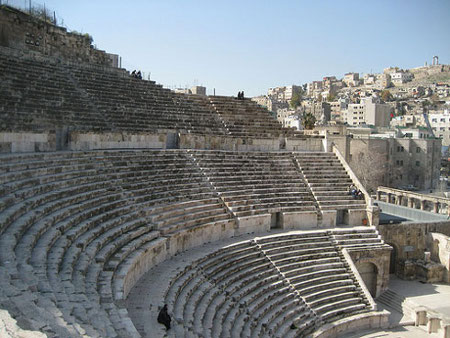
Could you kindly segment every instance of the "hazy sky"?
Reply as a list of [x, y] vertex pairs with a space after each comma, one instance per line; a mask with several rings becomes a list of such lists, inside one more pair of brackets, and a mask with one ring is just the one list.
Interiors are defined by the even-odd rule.
[[[117, 1], [113, 0], [45, 0], [45, 5], [56, 12], [57, 18], [62, 18], [69, 29], [91, 34], [97, 47], [122, 56], [123, 66], [129, 70], [138, 69], [151, 74], [151, 78], [167, 87], [201, 85], [207, 86], [209, 94], [214, 87], [218, 95], [233, 95], [243, 89], [248, 97], [266, 93], [269, 87], [294, 84], [301, 84], [332, 75], [342, 77], [344, 73], [352, 71], [363, 73], [380, 72], [388, 66], [415, 67], [431, 62], [433, 55], [438, 55], [441, 63], [450, 63], [450, 0], [329, 0], [272, 0], [268, 1], [158, 0]], [[9, 0], [18, 3], [28, 3], [28, 0]], [[44, 0], [33, 0], [44, 4]]]

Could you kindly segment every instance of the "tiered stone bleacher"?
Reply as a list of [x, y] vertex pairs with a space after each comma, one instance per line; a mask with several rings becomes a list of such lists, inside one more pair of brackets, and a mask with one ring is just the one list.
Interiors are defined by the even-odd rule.
[[0, 115], [2, 119], [1, 131], [50, 131], [60, 127], [69, 127], [73, 130], [97, 132], [164, 133], [170, 132], [191, 133], [220, 136], [225, 135], [239, 137], [262, 137], [277, 138], [281, 135], [289, 137], [299, 137], [303, 135], [291, 129], [283, 128], [280, 123], [270, 116], [269, 112], [249, 100], [238, 100], [231, 97], [204, 97], [193, 95], [177, 94], [156, 84], [152, 81], [141, 80], [131, 77], [125, 70], [91, 65], [68, 63], [56, 59], [30, 53], [21, 53], [5, 47], [0, 47]]
[[197, 151], [193, 150], [189, 152], [199, 167], [204, 173], [211, 184], [232, 211], [238, 217], [242, 217], [260, 214], [284, 211], [309, 211], [316, 212], [313, 196], [298, 172], [289, 153], [238, 152], [216, 151]]
[[277, 137], [281, 135], [292, 137], [303, 137], [302, 133], [293, 129], [286, 128], [282, 128], [279, 122], [270, 116], [269, 111], [252, 101], [247, 99], [243, 100], [227, 97], [216, 96], [208, 98], [210, 102], [230, 132], [230, 135], [244, 137]]
[[55, 60], [46, 58], [36, 59], [21, 56], [4, 47], [0, 47], [0, 131], [6, 131], [10, 132], [25, 131], [41, 132], [51, 130], [63, 125], [84, 130], [88, 126], [91, 131], [103, 130], [107, 128], [105, 117], [93, 111], [89, 100], [78, 93], [76, 85], [67, 76]]
[[[268, 237], [256, 241], [263, 251], [295, 288], [315, 313], [320, 317], [323, 322], [334, 321], [346, 315], [358, 313], [367, 310], [369, 304], [344, 260], [339, 253], [339, 249], [335, 247], [327, 232], [320, 232], [301, 235]], [[301, 322], [301, 318], [295, 321]]]
[[[313, 231], [256, 238], [220, 249], [190, 264], [173, 278], [165, 296], [165, 300], [174, 316], [174, 336], [219, 337], [302, 337], [317, 330], [327, 323], [331, 323], [346, 317], [371, 312], [372, 307], [335, 239], [345, 233], [338, 230], [333, 231]], [[369, 231], [359, 230], [346, 232], [361, 238], [360, 250], [371, 250], [373, 242], [371, 238], [374, 230]], [[382, 241], [378, 237], [378, 245], [383, 245]], [[366, 240], [368, 245], [363, 247]]]
[[[314, 326], [315, 315], [293, 289], [289, 286], [266, 256], [262, 254], [253, 240], [224, 248], [191, 264], [174, 279], [167, 293], [166, 298], [169, 308], [173, 308], [175, 336], [184, 336], [189, 332], [195, 336], [210, 337], [260, 337], [264, 336], [279, 337], [293, 336], [306, 332]], [[295, 330], [290, 329], [295, 316], [304, 317], [304, 323]]]
[[56, 153], [1, 156], [0, 177], [2, 185], [0, 204], [0, 306], [8, 310], [25, 328], [42, 331], [51, 336], [132, 336], [137, 334], [124, 308], [117, 307], [114, 301], [127, 269], [135, 263], [136, 256], [153, 245], [163, 236], [167, 236], [196, 227], [233, 222], [231, 215], [205, 182], [203, 176], [182, 151], [103, 151], [80, 153]]
[[318, 152], [306, 152], [304, 153], [295, 153], [299, 166], [314, 195], [317, 200], [321, 210], [327, 210], [332, 209], [336, 210], [343, 209], [366, 209], [366, 204], [364, 199], [356, 199], [348, 193], [349, 186], [353, 183], [350, 177], [336, 155], [332, 153]]
[[384, 242], [376, 229], [371, 227], [366, 229], [341, 229], [333, 231], [332, 237], [336, 245], [340, 248], [344, 248], [349, 251], [368, 250], [366, 249], [375, 250], [391, 250], [391, 247]]
[[176, 131], [188, 133], [211, 133], [217, 135], [224, 135], [226, 131], [220, 120], [205, 106], [196, 104], [187, 95], [178, 95], [169, 90], [165, 89], [151, 81], [145, 81], [130, 77], [127, 73], [113, 70], [107, 71], [101, 68], [84, 66], [73, 66], [69, 69], [79, 87], [86, 92], [88, 97], [93, 101], [100, 113], [106, 117], [108, 122], [112, 125], [112, 130], [135, 132], [155, 132]]

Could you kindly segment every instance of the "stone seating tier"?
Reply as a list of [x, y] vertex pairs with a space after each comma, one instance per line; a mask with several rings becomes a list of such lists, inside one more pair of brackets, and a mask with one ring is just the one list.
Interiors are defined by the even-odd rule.
[[[318, 329], [323, 323], [335, 321], [343, 317], [369, 311], [369, 303], [366, 297], [335, 242], [333, 236], [345, 236], [373, 238], [375, 229], [367, 231], [341, 232], [335, 231], [306, 232], [289, 235], [279, 235], [257, 238], [218, 250], [190, 264], [173, 279], [166, 293], [164, 301], [172, 307], [175, 319], [174, 330], [180, 334], [190, 332], [206, 337], [255, 337], [264, 336], [289, 337], [304, 336]], [[287, 254], [283, 259], [275, 259], [281, 253]], [[290, 264], [284, 264], [286, 258], [290, 258]], [[293, 322], [297, 329], [290, 329]]]
[[[32, 53], [19, 55], [14, 50], [0, 46], [0, 115], [3, 121], [0, 127], [1, 132], [45, 132], [58, 130], [63, 127], [79, 131], [99, 133], [109, 132], [146, 133], [163, 133], [178, 132], [182, 133], [251, 138], [276, 138], [281, 135], [291, 137], [303, 137], [303, 134], [284, 128], [267, 111], [248, 100], [239, 100], [229, 97], [217, 97], [211, 98], [192, 95], [177, 94], [151, 81], [139, 80], [131, 77], [126, 71], [77, 63], [70, 63], [42, 55], [38, 57]], [[224, 110], [218, 109], [217, 105], [223, 106]]]
[[356, 209], [365, 210], [367, 207], [365, 200], [358, 200], [348, 194], [348, 188], [353, 183], [350, 177], [346, 172], [342, 164], [334, 154], [330, 153], [311, 153], [296, 153], [295, 157], [305, 179], [311, 189], [312, 193], [317, 200], [321, 210], [346, 209]]
[[[25, 327], [60, 336], [133, 336], [134, 328], [121, 304], [128, 273], [141, 264], [140, 257], [167, 240], [194, 229], [218, 227], [233, 228], [237, 217], [261, 213], [302, 210], [315, 211], [314, 197], [296, 170], [293, 155], [288, 153], [224, 152], [172, 150], [62, 152], [2, 155], [0, 163], [0, 276], [2, 283], [0, 305], [11, 311]], [[206, 258], [201, 264], [210, 283], [218, 287], [206, 295], [196, 288], [197, 279], [187, 281], [195, 290], [183, 297], [190, 300], [189, 310], [199, 304], [201, 323], [195, 314], [193, 330], [205, 323], [215, 323], [210, 328], [227, 335], [235, 329], [235, 321], [243, 332], [252, 331], [254, 327], [246, 326], [247, 320], [257, 324], [259, 332], [288, 332], [282, 313], [296, 310], [299, 314], [305, 312], [305, 305], [299, 297], [288, 306], [281, 299], [297, 294], [287, 281], [274, 285], [282, 277], [278, 269], [270, 268], [273, 264], [255, 243], [250, 251], [242, 244], [221, 250], [212, 261]], [[262, 241], [273, 255], [280, 255], [276, 261], [282, 273], [304, 268], [304, 273], [312, 273], [314, 269], [307, 266], [314, 260], [329, 259], [339, 260], [328, 246], [338, 245], [338, 241], [328, 244], [323, 234], [315, 234], [306, 241], [294, 237], [285, 239], [295, 247], [295, 260], [285, 250], [285, 246]], [[218, 298], [222, 291], [239, 295], [249, 307], [260, 311], [261, 316], [268, 316], [268, 327], [259, 326], [257, 317], [242, 312], [242, 307], [232, 299]], [[229, 192], [221, 181], [229, 176], [209, 174], [221, 171], [221, 165], [237, 162], [234, 168], [238, 181], [224, 181], [242, 188]], [[313, 328], [314, 314], [309, 309], [299, 332]], [[346, 245], [378, 245], [370, 239], [354, 244], [352, 234]], [[221, 325], [217, 324], [209, 311], [217, 311]], [[307, 242], [317, 244], [318, 251], [307, 248]], [[298, 257], [302, 257], [302, 266], [293, 264]], [[236, 258], [235, 266], [226, 264]], [[33, 301], [34, 307], [26, 307], [29, 301]], [[189, 313], [181, 302], [179, 308]], [[246, 169], [254, 167], [254, 175]], [[263, 301], [266, 297], [270, 300], [267, 304]]]

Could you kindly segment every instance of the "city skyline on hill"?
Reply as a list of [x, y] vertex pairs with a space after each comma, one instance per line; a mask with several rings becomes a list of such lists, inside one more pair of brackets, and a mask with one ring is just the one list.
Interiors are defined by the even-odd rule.
[[[257, 1], [216, 3], [201, 1], [175, 3], [170, 1], [137, 1], [132, 4], [121, 1], [82, 1], [74, 2], [46, 0], [45, 7], [54, 11], [68, 29], [92, 35], [96, 46], [109, 52], [119, 54], [122, 58], [122, 66], [128, 70], [139, 69], [153, 80], [169, 88], [202, 85], [207, 87], [207, 93], [212, 95], [214, 87], [217, 95], [236, 95], [237, 91], [244, 90], [247, 97], [265, 94], [268, 88], [281, 85], [301, 84], [332, 75], [341, 77], [348, 72], [370, 73], [379, 72], [390, 65], [408, 69], [430, 63], [434, 55], [439, 56], [440, 63], [449, 63], [450, 47], [448, 43], [450, 2], [443, 0], [430, 2], [414, 1], [379, 1], [375, 3], [352, 1], [337, 4], [331, 1], [305, 2], [284, 1], [265, 3]], [[8, 1], [12, 4], [24, 5], [19, 1]]]

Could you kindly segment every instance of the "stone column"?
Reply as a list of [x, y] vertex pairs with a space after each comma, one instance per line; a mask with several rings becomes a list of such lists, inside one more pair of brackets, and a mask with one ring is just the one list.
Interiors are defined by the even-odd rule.
[[387, 195], [387, 203], [391, 203], [392, 199], [392, 197], [391, 199], [392, 195], [393, 194], [389, 193]]
[[381, 192], [379, 191], [377, 191], [376, 196], [377, 196], [377, 200], [381, 200]]
[[435, 202], [434, 205], [434, 210], [433, 208], [434, 213], [439, 213], [439, 202]]
[[398, 205], [402, 205], [403, 196], [401, 195], [397, 195], [396, 198], [397, 198], [396, 203]]
[[423, 200], [420, 200], [420, 210], [425, 210], [425, 202], [427, 201]]
[[414, 208], [414, 198], [410, 197], [408, 197], [407, 202], [407, 206], [410, 208]]

